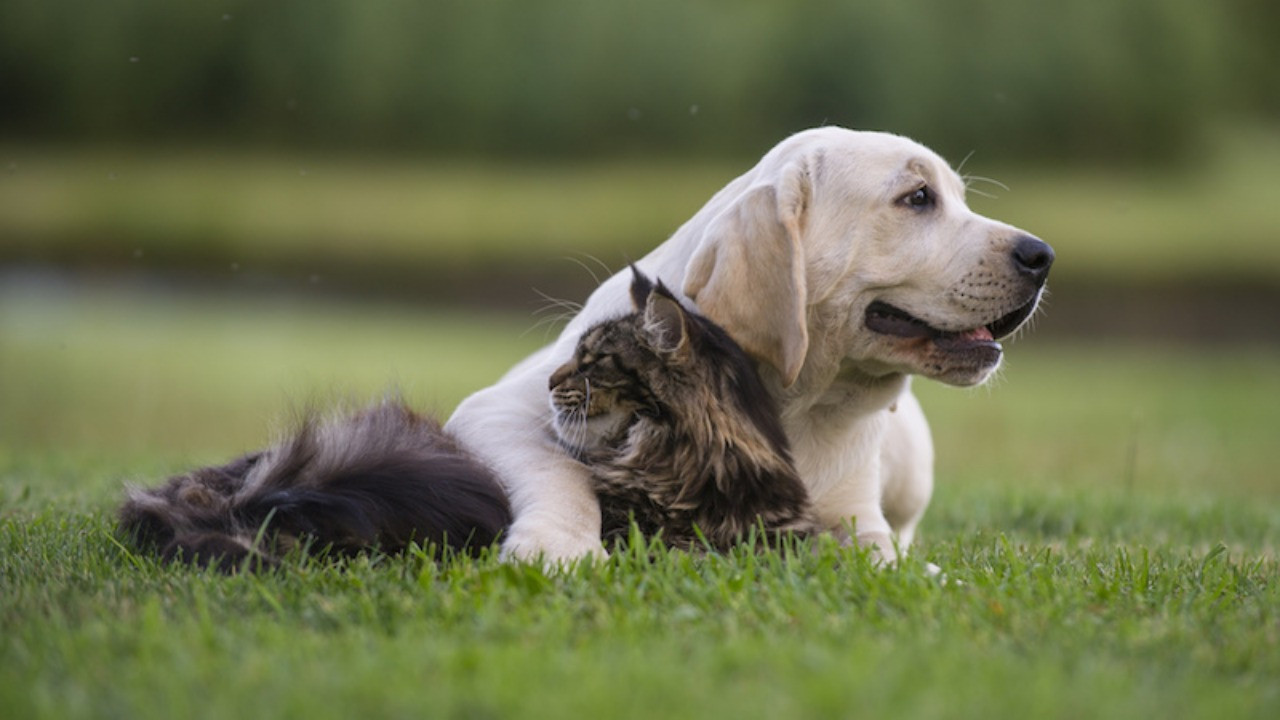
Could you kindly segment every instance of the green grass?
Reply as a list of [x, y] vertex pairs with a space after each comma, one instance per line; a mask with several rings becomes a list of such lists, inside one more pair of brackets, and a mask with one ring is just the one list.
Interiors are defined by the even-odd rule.
[[[0, 231], [0, 261], [15, 258], [82, 265], [97, 262], [155, 270], [176, 264], [213, 274], [269, 268], [347, 273], [362, 269], [382, 278], [411, 269], [474, 268], [493, 263], [540, 264], [566, 269], [563, 256], [595, 255], [615, 267], [644, 253], [690, 217], [714, 192], [753, 163], [635, 159], [561, 165], [499, 165], [425, 159], [365, 160], [337, 157], [260, 155], [239, 151], [82, 149], [0, 146]], [[1057, 247], [1056, 279], [1129, 283], [1246, 277], [1273, 284], [1280, 281], [1280, 207], [1269, 195], [1280, 179], [1280, 135], [1272, 128], [1229, 128], [1208, 139], [1198, 162], [1182, 168], [991, 167], [978, 156], [967, 161], [963, 170], [1003, 182], [1008, 189], [977, 180], [970, 201], [975, 209], [1035, 232]]]
[[815, 554], [707, 557], [623, 555], [561, 575], [487, 560], [436, 565], [417, 557], [362, 559], [346, 566], [308, 562], [271, 576], [224, 578], [136, 562], [109, 541], [101, 518], [46, 514], [6, 523], [0, 563], [6, 588], [1, 699], [15, 716], [268, 717], [421, 716], [820, 717], [891, 713], [913, 717], [1269, 717], [1278, 706], [1275, 562], [1181, 549], [1053, 549], [985, 535], [931, 546], [930, 556], [949, 567], [950, 584], [930, 580], [914, 560], [895, 572], [876, 571], [861, 557], [827, 547]]
[[[1280, 709], [1280, 515], [1273, 432], [1280, 423], [1276, 348], [1093, 347], [1039, 344], [1034, 334], [1013, 346], [1007, 368], [995, 386], [966, 392], [918, 382], [939, 445], [938, 490], [916, 554], [898, 571], [875, 570], [862, 555], [820, 544], [816, 551], [699, 557], [663, 552], [625, 554], [559, 574], [485, 558], [436, 564], [417, 554], [336, 562], [300, 558], [278, 574], [231, 578], [158, 565], [123, 549], [112, 537], [110, 515], [122, 481], [149, 479], [258, 445], [293, 406], [339, 398], [363, 399], [398, 384], [415, 403], [447, 409], [544, 340], [533, 319], [260, 300], [229, 302], [83, 288], [57, 295], [11, 289], [0, 298], [0, 702], [6, 717], [700, 717], [730, 715], [749, 717], [1273, 717]], [[924, 559], [945, 567], [948, 583], [926, 577]]]

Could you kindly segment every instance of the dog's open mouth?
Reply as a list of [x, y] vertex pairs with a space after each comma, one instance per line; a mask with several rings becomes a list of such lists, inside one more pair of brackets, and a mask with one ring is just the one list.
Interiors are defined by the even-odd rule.
[[922, 320], [900, 309], [881, 301], [874, 301], [868, 307], [865, 314], [865, 326], [872, 331], [886, 335], [908, 339], [927, 339], [940, 349], [947, 351], [962, 351], [988, 348], [998, 354], [1002, 350], [998, 340], [1011, 334], [1029, 317], [1036, 307], [1035, 297], [1012, 312], [986, 325], [962, 331], [944, 331], [932, 327]]

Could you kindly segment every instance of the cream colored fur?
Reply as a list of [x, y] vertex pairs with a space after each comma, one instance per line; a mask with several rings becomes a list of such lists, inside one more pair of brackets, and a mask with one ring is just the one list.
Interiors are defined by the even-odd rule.
[[[759, 359], [767, 383], [779, 399], [796, 462], [820, 522], [835, 531], [855, 521], [858, 541], [873, 546], [889, 562], [911, 542], [933, 488], [933, 448], [924, 414], [910, 391], [910, 375], [921, 374], [955, 385], [980, 384], [996, 369], [953, 362], [926, 345], [875, 333], [863, 326], [865, 310], [873, 300], [885, 301], [946, 332], [984, 326], [1035, 299], [1013, 280], [1008, 256], [1021, 230], [975, 214], [964, 203], [964, 182], [943, 160], [923, 146], [898, 136], [828, 127], [801, 132], [776, 145], [753, 169], [729, 183], [672, 236], [636, 264], [642, 271], [680, 291]], [[520, 363], [497, 383], [463, 401], [446, 427], [493, 467], [510, 493], [515, 519], [502, 547], [508, 557], [560, 561], [601, 553], [599, 510], [583, 468], [559, 449], [550, 430], [547, 377], [571, 355], [577, 336], [593, 323], [628, 310], [629, 270], [602, 283], [555, 343]], [[929, 213], [914, 212], [900, 200], [925, 184], [936, 194], [937, 207]]]

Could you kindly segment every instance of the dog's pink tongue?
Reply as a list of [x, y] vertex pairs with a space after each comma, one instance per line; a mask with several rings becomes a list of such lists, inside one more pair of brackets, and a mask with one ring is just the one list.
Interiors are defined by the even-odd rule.
[[958, 349], [971, 347], [975, 345], [996, 345], [992, 333], [985, 327], [980, 327], [971, 330], [951, 333], [946, 333], [935, 338], [935, 344], [942, 348]]

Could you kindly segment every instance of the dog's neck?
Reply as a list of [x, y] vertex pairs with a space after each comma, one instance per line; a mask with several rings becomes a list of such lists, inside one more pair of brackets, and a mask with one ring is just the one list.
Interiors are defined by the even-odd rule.
[[[845, 507], [835, 498], [846, 489], [850, 478], [878, 477], [881, 443], [892, 412], [910, 384], [910, 376], [905, 374], [871, 375], [852, 367], [846, 367], [837, 372], [825, 388], [810, 386], [807, 394], [790, 395], [790, 389], [782, 391], [780, 408], [785, 432], [792, 442], [793, 456], [815, 507]], [[813, 461], [836, 447], [846, 448], [848, 461], [836, 465]], [[841, 518], [819, 518], [837, 524]]]
[[869, 375], [846, 367], [817, 399], [809, 413], [826, 415], [832, 419], [843, 417], [853, 419], [891, 409], [909, 385], [909, 376], [901, 373], [894, 373], [878, 376]]
[[762, 368], [769, 389], [779, 401], [784, 423], [790, 427], [797, 423], [818, 422], [826, 424], [843, 424], [892, 409], [900, 397], [909, 387], [910, 376], [902, 373], [871, 374], [850, 362], [820, 375], [804, 372], [794, 385], [784, 388], [776, 371], [771, 368]]

